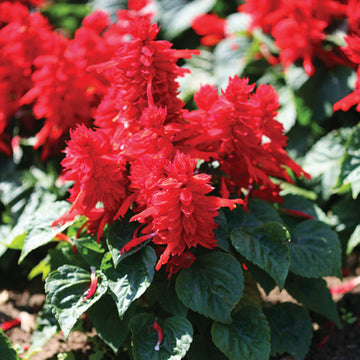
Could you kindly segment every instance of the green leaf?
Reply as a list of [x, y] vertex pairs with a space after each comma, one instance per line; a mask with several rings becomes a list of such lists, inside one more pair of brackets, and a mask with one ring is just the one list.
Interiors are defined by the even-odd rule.
[[66, 229], [70, 224], [70, 223], [60, 226], [52, 227], [52, 223], [62, 215], [69, 209], [69, 203], [64, 201], [54, 202], [50, 197], [49, 201], [44, 201], [35, 212], [28, 226], [30, 230], [26, 236], [24, 244], [19, 261], [19, 264], [33, 250], [50, 242], [54, 238], [56, 234]]
[[[81, 256], [87, 265], [87, 269], [89, 266], [93, 266], [96, 268], [100, 268], [103, 257], [103, 254], [105, 250], [101, 244], [96, 242], [95, 238], [90, 236], [84, 238], [76, 239], [72, 239], [76, 247], [77, 254]], [[80, 261], [78, 260], [77, 264], [80, 266]]]
[[167, 281], [157, 282], [157, 292], [158, 300], [161, 306], [172, 315], [177, 315], [186, 317], [188, 310], [182, 302], [178, 298], [175, 290], [175, 286], [168, 280]]
[[233, 316], [233, 320], [232, 324], [223, 324], [218, 322], [214, 322], [211, 331], [213, 341], [218, 348], [231, 360], [268, 360], [270, 355], [270, 329], [265, 317], [265, 316], [259, 308], [247, 306], [243, 308]]
[[341, 128], [343, 129], [336, 130], [329, 133], [314, 144], [314, 145], [306, 155], [304, 160], [303, 167], [312, 177], [314, 181], [316, 180], [320, 181], [322, 194], [323, 198], [326, 199], [332, 194], [333, 190], [340, 173], [340, 164], [344, 154], [345, 154], [345, 145], [351, 133], [351, 129], [347, 128]]
[[255, 229], [260, 226], [270, 222], [282, 223], [282, 219], [272, 206], [262, 200], [256, 199], [250, 199], [248, 206], [249, 211], [245, 211], [244, 209], [239, 206], [232, 210], [223, 209], [227, 219], [227, 225], [230, 232], [234, 228], [238, 228], [243, 227], [250, 231]]
[[353, 70], [347, 67], [338, 66], [330, 70], [323, 67], [318, 67], [314, 76], [309, 77], [307, 81], [302, 84], [295, 92], [295, 103], [296, 103], [298, 119], [301, 124], [305, 126], [310, 124], [313, 119], [316, 119], [317, 123], [322, 123], [327, 118], [331, 117], [333, 114], [333, 104], [344, 97], [351, 92], [350, 83], [353, 74]]
[[341, 164], [340, 173], [337, 182], [335, 186], [340, 192], [343, 187], [351, 186], [352, 193], [353, 199], [358, 198], [357, 197], [360, 192], [360, 127], [355, 127], [355, 128], [350, 136], [346, 145], [345, 152], [341, 160]]
[[347, 244], [346, 253], [348, 255], [350, 255], [354, 249], [356, 247], [360, 245], [360, 225], [357, 225], [354, 231], [351, 235]]
[[124, 219], [115, 221], [114, 223], [108, 226], [106, 234], [106, 243], [113, 259], [115, 267], [124, 259], [132, 255], [145, 246], [152, 240], [150, 239], [146, 241], [124, 253], [121, 252], [122, 248], [131, 240], [136, 229], [139, 226], [138, 223], [129, 221], [131, 215], [127, 215]]
[[123, 317], [126, 311], [134, 300], [138, 299], [146, 290], [152, 282], [155, 270], [154, 270], [157, 258], [154, 250], [149, 245], [132, 256], [123, 261], [114, 269], [107, 256], [105, 259], [101, 268], [104, 272], [108, 280], [109, 288], [110, 292], [116, 303], [120, 317]]
[[66, 339], [71, 330], [80, 316], [94, 304], [106, 293], [108, 285], [106, 278], [101, 271], [97, 270], [96, 275], [98, 279], [98, 283], [95, 294], [87, 300], [84, 295], [90, 284], [90, 273], [78, 267], [69, 265], [63, 265], [58, 269], [50, 273], [45, 283], [45, 289], [47, 296], [47, 301], [51, 306], [54, 314], [60, 325]]
[[[34, 191], [28, 198], [25, 205], [22, 208], [21, 203], [26, 199], [20, 199], [11, 210], [11, 215], [14, 216], [15, 225], [9, 232], [2, 241], [7, 247], [14, 249], [20, 250], [22, 249], [31, 220], [33, 217], [34, 213], [44, 199], [48, 199], [49, 198], [54, 199], [53, 195], [47, 195], [45, 198], [43, 189], [38, 191]], [[20, 205], [21, 209], [19, 212], [14, 209]], [[29, 195], [21, 194], [27, 197]]]
[[257, 266], [251, 263], [246, 264], [249, 270], [255, 279], [259, 284], [265, 292], [268, 295], [276, 286], [276, 284], [272, 277], [266, 272]]
[[198, 257], [189, 269], [183, 269], [179, 274], [176, 280], [176, 292], [180, 300], [189, 308], [205, 316], [218, 321], [227, 323], [231, 322], [230, 313], [242, 296], [244, 286], [243, 281], [242, 267], [238, 261], [231, 255], [217, 251], [212, 252]]
[[220, 209], [219, 211], [219, 215], [215, 218], [215, 222], [220, 225], [214, 230], [214, 231], [217, 242], [218, 247], [228, 252], [231, 250], [229, 238], [229, 229], [226, 216], [224, 212]]
[[283, 218], [287, 217], [292, 219], [293, 221], [290, 222], [289, 219], [285, 219], [292, 225], [295, 226], [297, 222], [301, 219], [305, 219], [305, 217], [299, 216], [297, 217], [293, 215], [287, 213], [286, 210], [292, 210], [299, 211], [311, 217], [315, 220], [317, 220], [331, 224], [330, 220], [322, 210], [322, 209], [313, 202], [301, 196], [297, 195], [287, 195], [283, 197], [284, 202], [280, 204], [280, 210]]
[[289, 87], [283, 86], [277, 91], [279, 96], [279, 100], [281, 107], [278, 112], [278, 114], [276, 118], [279, 122], [283, 124], [285, 133], [287, 132], [295, 125], [297, 116], [296, 109], [293, 92]]
[[304, 358], [310, 346], [313, 333], [313, 328], [311, 319], [306, 309], [296, 304], [287, 302], [288, 303], [279, 303], [264, 309], [264, 312], [269, 323], [271, 331], [271, 356], [281, 355], [287, 353], [294, 357], [297, 360], [305, 359]]
[[116, 353], [127, 337], [129, 330], [128, 325], [130, 318], [130, 314], [127, 313], [123, 320], [120, 319], [117, 308], [114, 301], [110, 295], [105, 295], [88, 310], [88, 314], [92, 321], [94, 328], [101, 339]]
[[206, 13], [212, 8], [215, 3], [215, 0], [195, 0], [191, 1], [185, 0], [158, 0], [157, 15], [162, 28], [164, 32], [164, 37], [169, 40], [170, 40], [179, 35], [186, 29], [190, 28], [191, 22], [196, 16]]
[[243, 228], [238, 229], [236, 228], [231, 231], [230, 238], [235, 249], [248, 260], [252, 262], [267, 272], [275, 281], [281, 290], [283, 286], [288, 273], [290, 263], [289, 256], [289, 251], [286, 243], [289, 239], [289, 234], [286, 228], [282, 225], [278, 223], [267, 223], [250, 232]]
[[187, 360], [197, 360], [201, 359], [214, 360], [227, 360], [224, 354], [219, 351], [211, 340], [211, 338], [200, 335], [195, 335], [192, 343], [190, 349], [186, 355]]
[[285, 287], [289, 294], [309, 309], [326, 317], [340, 326], [340, 321], [336, 306], [328, 289], [326, 283], [323, 279], [310, 279], [292, 275], [289, 276], [286, 282]]
[[13, 350], [9, 340], [4, 334], [2, 330], [0, 328], [0, 356], [1, 360], [20, 360], [19, 356], [18, 355], [14, 349]]
[[157, 352], [155, 349], [158, 339], [157, 333], [152, 327], [156, 318], [152, 315], [145, 313], [140, 313], [132, 318], [129, 325], [132, 336], [132, 349], [134, 360], [142, 360], [146, 359], [157, 360], [179, 360], [183, 359], [189, 348], [192, 341], [193, 331], [191, 324], [185, 317], [176, 316], [167, 318], [162, 322], [159, 319], [158, 322], [162, 329], [163, 335], [163, 339]]
[[290, 260], [290, 271], [301, 276], [310, 278], [314, 277], [331, 276], [335, 276], [341, 278], [341, 246], [337, 234], [331, 230], [329, 226], [321, 222], [313, 220], [307, 220], [298, 224], [291, 232], [291, 240], [289, 244]]

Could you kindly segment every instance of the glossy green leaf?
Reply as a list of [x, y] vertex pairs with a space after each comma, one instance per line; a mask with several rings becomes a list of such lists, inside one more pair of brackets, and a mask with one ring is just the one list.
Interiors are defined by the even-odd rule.
[[182, 302], [178, 298], [176, 293], [174, 284], [174, 280], [165, 280], [167, 281], [158, 282], [156, 287], [158, 300], [161, 306], [172, 315], [177, 315], [186, 317], [188, 310]]
[[340, 164], [345, 152], [345, 146], [348, 138], [351, 133], [351, 129], [345, 128], [333, 131], [324, 136], [314, 144], [312, 148], [308, 151], [304, 159], [303, 167], [312, 177], [314, 181], [316, 180], [320, 182], [322, 195], [326, 200], [331, 195], [340, 173]]
[[54, 314], [64, 334], [65, 338], [67, 338], [71, 330], [80, 316], [94, 304], [106, 293], [108, 285], [106, 278], [101, 271], [97, 270], [96, 274], [98, 282], [95, 294], [87, 300], [84, 293], [90, 288], [90, 272], [75, 266], [67, 265], [63, 265], [58, 269], [50, 273], [45, 283], [45, 289], [47, 296], [47, 301], [51, 306]]
[[341, 246], [337, 234], [331, 230], [329, 226], [321, 222], [313, 220], [307, 220], [298, 224], [291, 232], [291, 241], [288, 243], [290, 256], [290, 271], [301, 276], [310, 278], [314, 277], [331, 276], [341, 277]]
[[102, 264], [102, 268], [108, 280], [109, 290], [116, 303], [120, 317], [123, 317], [126, 311], [134, 300], [138, 299], [146, 290], [152, 282], [155, 270], [156, 258], [155, 252], [151, 247], [147, 246], [132, 256], [120, 262], [118, 266], [115, 269], [107, 257]]
[[52, 227], [52, 223], [62, 215], [69, 209], [69, 203], [64, 201], [54, 202], [51, 198], [50, 201], [44, 201], [35, 212], [28, 226], [30, 230], [26, 236], [24, 244], [19, 261], [20, 262], [33, 250], [50, 242], [54, 238], [56, 234], [66, 229], [69, 225], [69, 223], [59, 226]]
[[279, 110], [276, 118], [279, 122], [283, 124], [285, 133], [287, 132], [295, 125], [297, 116], [295, 103], [294, 99], [294, 95], [292, 91], [289, 87], [284, 86], [279, 88], [278, 92], [279, 96], [279, 101], [281, 106]]
[[260, 226], [270, 222], [282, 223], [282, 219], [273, 207], [264, 201], [257, 199], [250, 199], [248, 205], [248, 210], [250, 211], [245, 211], [242, 207], [238, 206], [232, 211], [225, 209], [223, 209], [227, 219], [227, 225], [230, 232], [234, 228], [244, 227], [247, 231], [251, 231], [255, 229]]
[[350, 255], [354, 249], [356, 247], [360, 245], [360, 225], [358, 225], [355, 229], [351, 235], [347, 244], [346, 253], [348, 255]]
[[294, 357], [295, 360], [303, 360], [310, 346], [313, 333], [313, 328], [311, 319], [306, 309], [293, 303], [278, 303], [273, 306], [265, 308], [264, 312], [269, 323], [271, 331], [271, 356], [281, 355], [287, 353]]
[[[311, 217], [315, 220], [322, 221], [331, 224], [330, 220], [322, 210], [322, 209], [313, 202], [307, 199], [302, 196], [296, 195], [287, 195], [282, 197], [284, 201], [281, 204], [279, 209], [283, 219], [287, 217], [287, 223], [294, 225], [298, 222], [307, 218], [306, 216]], [[298, 215], [287, 212], [287, 210], [294, 210], [303, 213]], [[289, 221], [290, 217], [293, 221]]]
[[198, 257], [189, 269], [183, 269], [179, 274], [176, 280], [176, 292], [180, 300], [189, 308], [205, 316], [218, 321], [227, 323], [231, 322], [230, 313], [242, 296], [244, 286], [243, 281], [243, 276], [241, 264], [231, 255], [217, 251], [212, 252]]
[[309, 309], [326, 317], [340, 326], [340, 321], [336, 305], [333, 300], [325, 281], [322, 279], [310, 279], [292, 275], [288, 277], [285, 286], [286, 290], [299, 302]]
[[115, 267], [119, 264], [119, 262], [135, 253], [152, 240], [150, 239], [135, 247], [126, 252], [121, 252], [122, 249], [128, 242], [132, 240], [134, 232], [139, 225], [137, 222], [129, 222], [130, 216], [126, 216], [124, 219], [115, 221], [114, 223], [108, 226], [105, 236], [107, 245], [113, 259]]
[[99, 337], [116, 353], [118, 352], [120, 347], [127, 337], [129, 330], [128, 325], [131, 314], [127, 313], [123, 320], [120, 319], [116, 305], [114, 301], [110, 295], [105, 295], [88, 310], [88, 314]]
[[357, 197], [360, 192], [360, 127], [355, 127], [355, 128], [350, 136], [346, 145], [345, 152], [341, 160], [341, 164], [340, 173], [337, 181], [336, 188], [340, 190], [345, 187], [345, 188], [349, 185], [351, 188], [353, 199], [358, 198]]
[[239, 229], [235, 228], [231, 231], [230, 238], [235, 249], [248, 260], [264, 270], [273, 278], [280, 288], [282, 288], [288, 273], [290, 263], [289, 256], [289, 251], [286, 243], [289, 241], [289, 234], [286, 228], [282, 225], [278, 223], [267, 223], [250, 232], [246, 231], [243, 227]]
[[[132, 334], [132, 351], [134, 360], [142, 360], [146, 359], [157, 360], [182, 360], [189, 349], [193, 335], [193, 330], [190, 322], [184, 317], [176, 316], [167, 318], [163, 321], [156, 319], [153, 315], [146, 313], [140, 313], [132, 318], [130, 321], [129, 327]], [[158, 321], [163, 333], [163, 339], [159, 346], [159, 350], [154, 350], [158, 340], [157, 332], [152, 328], [154, 321]]]
[[[89, 236], [82, 238], [76, 239], [72, 239], [76, 247], [77, 257], [82, 257], [83, 263], [87, 265], [86, 268], [89, 268], [89, 266], [94, 266], [95, 268], [99, 268], [103, 259], [103, 255], [105, 251], [103, 246], [99, 243], [97, 243], [94, 237]], [[83, 267], [85, 266], [81, 264], [80, 259], [77, 259], [77, 263], [80, 267], [80, 263]]]
[[20, 359], [16, 351], [13, 349], [9, 340], [4, 334], [2, 330], [0, 328], [0, 356], [1, 360], [20, 360]]
[[332, 107], [335, 102], [341, 99], [351, 92], [350, 83], [354, 71], [347, 67], [338, 66], [330, 70], [323, 67], [318, 67], [315, 74], [307, 79], [295, 92], [295, 101], [297, 109], [298, 120], [303, 125], [309, 125], [314, 118], [318, 123], [322, 123], [326, 119], [333, 115], [333, 111]]
[[215, 218], [215, 222], [220, 225], [214, 230], [214, 231], [217, 242], [218, 247], [224, 250], [229, 252], [231, 250], [229, 238], [229, 229], [226, 216], [224, 212], [220, 209], [219, 211], [219, 215]]
[[214, 322], [211, 331], [213, 341], [218, 348], [231, 360], [268, 360], [270, 355], [270, 329], [264, 314], [259, 308], [247, 306], [240, 309], [240, 311], [233, 315], [233, 322], [230, 324], [225, 324], [217, 322]]

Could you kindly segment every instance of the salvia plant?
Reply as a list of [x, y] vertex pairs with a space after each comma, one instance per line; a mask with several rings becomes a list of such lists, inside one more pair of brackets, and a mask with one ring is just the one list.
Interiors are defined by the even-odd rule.
[[[49, 24], [60, 4], [47, 5], [40, 1], [0, 2], [0, 143], [1, 157], [0, 190], [2, 214], [0, 253], [3, 259], [10, 255], [8, 248], [18, 250], [20, 264], [38, 253], [45, 257], [30, 271], [29, 278], [41, 275], [45, 282], [46, 299], [31, 344], [23, 358], [30, 359], [55, 334], [61, 330], [66, 339], [73, 330], [95, 329], [89, 359], [189, 359], [264, 359], [288, 353], [295, 359], [304, 359], [313, 336], [312, 313], [317, 313], [340, 326], [340, 319], [324, 276], [341, 277], [342, 258], [359, 244], [358, 206], [359, 182], [359, 129], [357, 124], [360, 98], [356, 71], [360, 63], [360, 5], [357, 0], [277, 1], [249, 0], [232, 4], [225, 1], [161, 1], [110, 2], [86, 16], [77, 30], [71, 21], [67, 31], [57, 31]], [[263, 299], [274, 289], [286, 290], [295, 301], [274, 304]], [[20, 357], [0, 330], [0, 356], [11, 359]], [[168, 39], [187, 48], [178, 49]], [[79, 18], [88, 10], [80, 7]], [[91, 6], [99, 8], [101, 3], [94, 1]]]

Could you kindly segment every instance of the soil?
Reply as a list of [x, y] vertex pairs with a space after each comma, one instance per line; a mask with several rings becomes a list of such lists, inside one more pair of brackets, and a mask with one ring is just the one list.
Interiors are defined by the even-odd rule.
[[[360, 284], [347, 294], [334, 296], [340, 313], [347, 316], [347, 320], [343, 319], [343, 328], [338, 328], [326, 319], [312, 314], [314, 333], [311, 346], [305, 360], [360, 360]], [[0, 285], [0, 323], [21, 317], [21, 325], [5, 331], [11, 342], [17, 349], [22, 347], [26, 349], [30, 342], [35, 325], [37, 313], [41, 310], [45, 297], [43, 293], [41, 281], [20, 284], [23, 291], [16, 286], [12, 286], [3, 281]], [[41, 351], [32, 356], [30, 360], [56, 360], [59, 353], [66, 352], [72, 352], [76, 359], [87, 359], [86, 352], [89, 348], [86, 334], [74, 331], [66, 342], [62, 334], [57, 334], [45, 345]], [[265, 299], [272, 302], [283, 301], [296, 301], [285, 291], [280, 292], [275, 290]], [[360, 274], [360, 266], [349, 271], [350, 276], [344, 277], [342, 283], [345, 283], [355, 276]], [[326, 278], [329, 286], [337, 285], [341, 283], [340, 279]], [[290, 355], [284, 355], [272, 360], [294, 360]]]

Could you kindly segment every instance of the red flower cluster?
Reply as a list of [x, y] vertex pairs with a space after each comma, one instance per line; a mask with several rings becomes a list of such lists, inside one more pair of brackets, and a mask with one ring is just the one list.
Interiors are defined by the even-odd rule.
[[[140, 222], [142, 235], [138, 237], [139, 227], [132, 240], [122, 249], [123, 253], [151, 238], [162, 250], [156, 269], [168, 263], [168, 271], [173, 274], [181, 267], [190, 266], [194, 258], [187, 252], [198, 245], [210, 249], [216, 246], [214, 231], [216, 227], [215, 218], [220, 207], [234, 208], [238, 204], [243, 204], [252, 189], [252, 194], [279, 201], [278, 189], [268, 177], [273, 176], [290, 181], [284, 167], [290, 168], [298, 175], [303, 174], [301, 168], [290, 159], [284, 150], [286, 143], [282, 125], [274, 119], [278, 106], [277, 95], [271, 86], [260, 86], [254, 93], [254, 85], [249, 85], [247, 79], [231, 78], [228, 88], [219, 95], [214, 87], [204, 86], [194, 97], [200, 109], [190, 112], [183, 109], [184, 104], [178, 97], [178, 85], [176, 78], [188, 72], [176, 65], [177, 59], [190, 57], [199, 52], [187, 50], [174, 50], [169, 42], [155, 40], [160, 28], [155, 24], [151, 24], [150, 17], [131, 11], [120, 11], [117, 25], [127, 36], [111, 59], [93, 67], [104, 74], [110, 85], [96, 112], [96, 130], [91, 130], [80, 124], [72, 132], [63, 163], [65, 170], [65, 179], [75, 181], [69, 199], [72, 204], [71, 209], [53, 224], [62, 223], [72, 220], [79, 215], [86, 215], [88, 231], [101, 237], [105, 225], [124, 215], [130, 207], [134, 214], [131, 220]], [[215, 180], [222, 184], [222, 198], [209, 195], [213, 191], [211, 175], [199, 172], [196, 165], [199, 159], [212, 163], [216, 160], [225, 176]], [[238, 198], [230, 200], [230, 192], [238, 194]]]
[[119, 45], [123, 40], [123, 29], [115, 25], [110, 26], [109, 17], [105, 12], [97, 11], [84, 19], [82, 27], [75, 34], [74, 39], [67, 39], [51, 29], [46, 19], [38, 12], [30, 13], [26, 7], [18, 3], [2, 2], [0, 7], [0, 150], [10, 154], [11, 152], [5, 129], [11, 125], [11, 118], [22, 105], [33, 104], [33, 116], [40, 121], [46, 120], [41, 130], [36, 134], [35, 143], [35, 149], [43, 145], [42, 159], [44, 159], [53, 151], [56, 155], [62, 147], [63, 141], [69, 130], [79, 122], [89, 126], [95, 110], [106, 90], [108, 82], [104, 76], [87, 70], [89, 66], [110, 59]]
[[[317, 56], [329, 64], [328, 53], [322, 48], [323, 42], [326, 36], [326, 30], [332, 24], [335, 19], [346, 18], [348, 8], [345, 2], [333, 0], [307, 0], [303, 1], [295, 0], [247, 0], [245, 4], [239, 7], [239, 11], [249, 13], [252, 17], [251, 30], [255, 27], [261, 27], [264, 32], [273, 36], [275, 40], [275, 44], [280, 50], [280, 61], [284, 66], [288, 66], [298, 60], [302, 60], [305, 71], [310, 76], [314, 74], [315, 69], [313, 63], [313, 59]], [[343, 62], [342, 58], [332, 55], [332, 63], [336, 63]], [[355, 26], [356, 19], [353, 26]]]
[[20, 108], [20, 99], [32, 86], [31, 74], [34, 60], [37, 56], [45, 54], [49, 52], [52, 46], [54, 35], [50, 30], [47, 20], [38, 12], [30, 13], [26, 7], [18, 3], [2, 2], [0, 5], [0, 151], [11, 154], [9, 137], [5, 133], [6, 128], [9, 126], [10, 118]]

